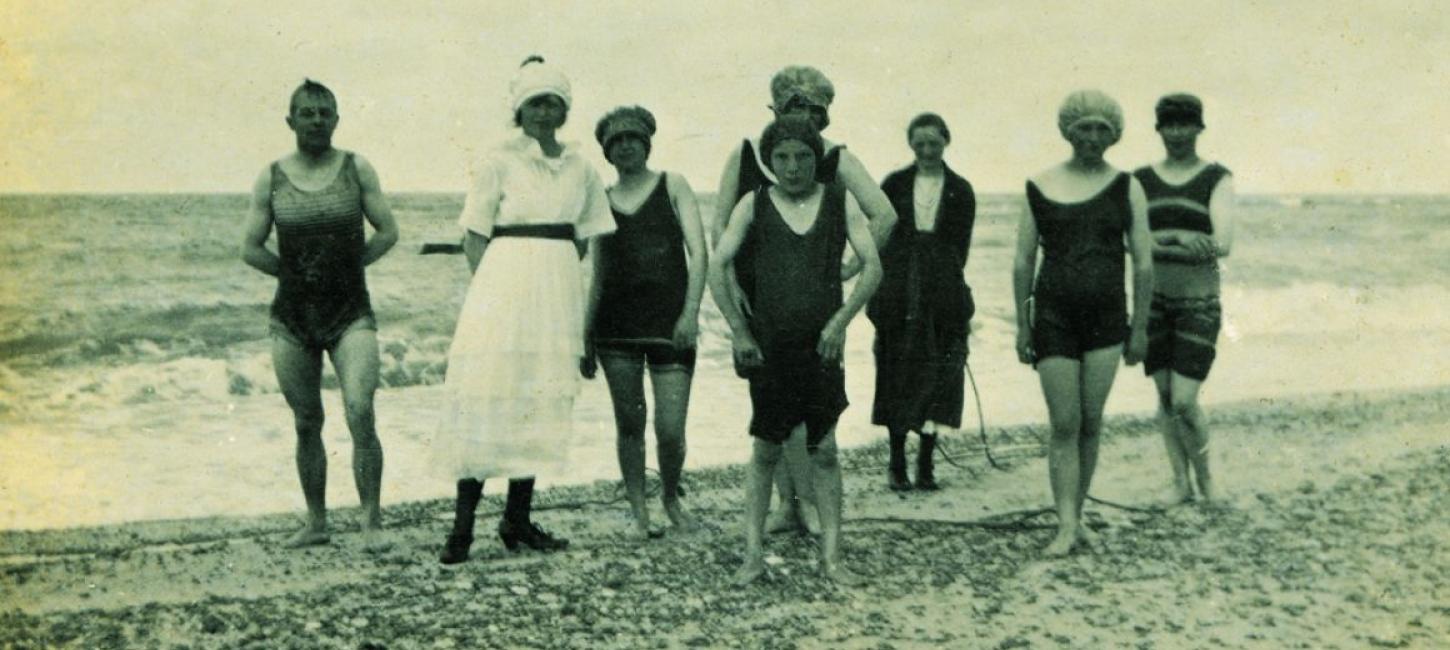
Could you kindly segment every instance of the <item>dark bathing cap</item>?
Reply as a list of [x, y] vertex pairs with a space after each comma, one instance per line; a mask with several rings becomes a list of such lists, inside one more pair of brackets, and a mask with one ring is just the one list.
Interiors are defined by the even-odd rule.
[[788, 140], [796, 140], [808, 146], [813, 152], [818, 163], [823, 158], [824, 146], [818, 130], [809, 118], [802, 116], [782, 116], [766, 127], [760, 138], [760, 151], [765, 163], [769, 166], [772, 153], [777, 146]]
[[626, 135], [632, 135], [639, 138], [643, 141], [647, 151], [650, 149], [651, 139], [656, 130], [655, 118], [648, 110], [639, 106], [618, 107], [600, 119], [595, 130], [595, 136], [607, 157], [609, 148], [613, 141]]
[[1162, 97], [1158, 102], [1155, 108], [1158, 129], [1173, 124], [1188, 124], [1200, 127], [1205, 127], [1202, 116], [1203, 109], [1201, 100], [1192, 94], [1182, 93], [1174, 93]]

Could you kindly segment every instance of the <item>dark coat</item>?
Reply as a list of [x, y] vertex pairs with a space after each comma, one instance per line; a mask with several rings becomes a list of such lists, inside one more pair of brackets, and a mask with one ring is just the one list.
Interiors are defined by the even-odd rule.
[[[883, 271], [882, 283], [867, 307], [867, 315], [879, 332], [889, 335], [903, 329], [908, 313], [918, 317], [921, 309], [930, 309], [938, 331], [960, 332], [965, 337], [967, 325], [976, 308], [963, 276], [969, 252], [976, 209], [974, 191], [967, 180], [947, 168], [934, 231], [922, 237], [916, 228], [913, 192], [917, 172], [914, 164], [888, 175], [881, 185], [899, 217], [890, 239], [880, 252]], [[911, 271], [913, 254], [918, 260], [920, 277], [913, 284]]]

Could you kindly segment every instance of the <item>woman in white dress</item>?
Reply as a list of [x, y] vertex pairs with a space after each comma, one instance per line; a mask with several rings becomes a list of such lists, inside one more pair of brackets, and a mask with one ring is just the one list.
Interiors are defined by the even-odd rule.
[[433, 448], [436, 464], [457, 482], [456, 520], [439, 558], [445, 565], [466, 561], [473, 538], [474, 515], [485, 478], [511, 478], [504, 515], [497, 531], [510, 551], [524, 546], [545, 551], [564, 549], [568, 541], [550, 535], [530, 521], [533, 475], [565, 472], [572, 439], [571, 415], [585, 349], [586, 296], [580, 262], [590, 239], [616, 229], [602, 181], [573, 143], [559, 143], [555, 132], [566, 120], [571, 98], [568, 78], [540, 57], [528, 58], [509, 87], [515, 123], [523, 132], [489, 152], [475, 169], [459, 222], [465, 230], [464, 250], [473, 273], [449, 353], [446, 411]]

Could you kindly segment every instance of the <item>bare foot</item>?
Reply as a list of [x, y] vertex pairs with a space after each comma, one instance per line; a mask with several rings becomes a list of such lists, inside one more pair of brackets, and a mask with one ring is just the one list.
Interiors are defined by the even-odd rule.
[[794, 530], [797, 526], [797, 514], [794, 508], [786, 506], [782, 506], [774, 510], [770, 511], [767, 516], [765, 524], [765, 531], [771, 534]]
[[734, 574], [732, 578], [732, 584], [736, 586], [745, 586], [754, 582], [763, 576], [767, 570], [763, 558], [758, 555], [754, 555], [747, 558], [741, 566]]
[[819, 536], [821, 533], [821, 527], [819, 513], [817, 507], [812, 504], [802, 501], [798, 509], [800, 524], [808, 533], [814, 536]]
[[1076, 531], [1064, 534], [1061, 530], [1051, 543], [1042, 549], [1042, 553], [1045, 557], [1052, 558], [1057, 558], [1066, 557], [1072, 550], [1078, 538]]
[[1192, 502], [1194, 498], [1192, 488], [1186, 483], [1181, 484], [1176, 484], [1165, 491], [1162, 500], [1164, 506], [1171, 507], [1176, 506]]
[[864, 586], [867, 582], [865, 578], [856, 573], [851, 571], [838, 562], [833, 563], [827, 562], [822, 562], [820, 571], [822, 576], [839, 586], [846, 587], [857, 587]]
[[1087, 550], [1095, 551], [1099, 548], [1101, 540], [1099, 535], [1084, 524], [1079, 524], [1077, 531], [1077, 541], [1081, 543]]
[[677, 501], [671, 501], [663, 504], [667, 516], [671, 522], [671, 527], [674, 532], [681, 533], [691, 533], [699, 528], [693, 517], [683, 510]]
[[318, 529], [311, 526], [306, 526], [292, 535], [281, 544], [285, 548], [294, 549], [327, 544], [331, 541], [328, 532], [324, 529]]
[[384, 552], [392, 550], [395, 546], [394, 542], [386, 536], [383, 530], [380, 526], [365, 526], [362, 531], [361, 535], [364, 550], [369, 552], [376, 553]]
[[1199, 477], [1198, 484], [1199, 498], [1205, 502], [1211, 502], [1215, 500], [1216, 492], [1213, 487], [1213, 483], [1211, 478], [1207, 478]]

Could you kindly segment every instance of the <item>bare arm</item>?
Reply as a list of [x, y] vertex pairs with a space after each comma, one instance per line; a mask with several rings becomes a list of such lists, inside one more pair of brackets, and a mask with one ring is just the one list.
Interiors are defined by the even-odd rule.
[[[739, 190], [739, 169], [744, 152], [742, 147], [737, 146], [728, 158], [723, 169], [714, 205], [714, 217], [709, 225], [710, 237], [715, 243], [716, 249], [731, 218], [736, 205], [734, 198]], [[730, 296], [740, 311], [748, 316], [751, 307], [739, 286], [732, 259], [726, 266], [726, 279], [731, 289]], [[718, 302], [720, 296], [715, 294], [712, 284], [712, 294]]]
[[684, 177], [674, 174], [666, 174], [667, 187], [684, 237], [688, 278], [684, 307], [673, 332], [676, 347], [686, 348], [694, 345], [698, 329], [698, 314], [706, 281], [708, 257], [698, 204], [694, 192]]
[[1208, 250], [1207, 246], [1201, 243], [1196, 246], [1189, 245], [1200, 233], [1196, 233], [1178, 230], [1151, 232], [1151, 243], [1153, 259], [1160, 261], [1174, 262], [1186, 264], [1197, 264], [1205, 260], [1204, 252]]
[[849, 203], [846, 218], [846, 232], [848, 241], [854, 253], [854, 259], [861, 263], [860, 276], [846, 301], [833, 315], [824, 328], [818, 344], [817, 352], [825, 361], [840, 360], [843, 355], [846, 328], [879, 287], [883, 275], [873, 233], [864, 214], [859, 210], [850, 208]]
[[1014, 259], [1012, 275], [1017, 332], [1017, 348], [1019, 359], [1022, 363], [1033, 363], [1036, 357], [1031, 342], [1032, 317], [1029, 301], [1032, 295], [1032, 286], [1035, 274], [1039, 235], [1029, 206], [1024, 203], [1019, 217], [1016, 250]]
[[[888, 197], [876, 183], [859, 159], [847, 150], [842, 150], [837, 175], [838, 180], [856, 200], [869, 222], [869, 230], [878, 251], [886, 244], [898, 220], [898, 216]], [[862, 269], [862, 261], [854, 257], [842, 269], [842, 279], [849, 279]]]
[[1213, 226], [1217, 257], [1226, 257], [1230, 254], [1234, 240], [1235, 229], [1236, 194], [1232, 175], [1226, 175], [1219, 182], [1211, 194], [1210, 205], [1210, 219]]
[[1142, 360], [1146, 354], [1147, 338], [1146, 330], [1153, 290], [1153, 272], [1152, 239], [1147, 216], [1147, 198], [1139, 181], [1134, 177], [1130, 182], [1130, 203], [1132, 219], [1127, 242], [1132, 261], [1133, 293], [1133, 307], [1131, 315], [1131, 330], [1128, 343], [1124, 351], [1125, 362], [1131, 366]]
[[742, 198], [727, 221], [727, 225], [716, 242], [715, 248], [708, 261], [708, 281], [712, 295], [715, 301], [736, 339], [751, 336], [745, 315], [738, 305], [734, 296], [735, 286], [733, 280], [732, 263], [753, 221], [755, 196], [751, 194]]
[[898, 216], [888, 197], [871, 176], [859, 159], [847, 150], [842, 150], [838, 170], [838, 179], [856, 200], [865, 216], [869, 221], [869, 230], [876, 248], [882, 247], [889, 238], [898, 220]]
[[399, 229], [386, 198], [381, 189], [379, 177], [372, 165], [361, 156], [355, 156], [354, 161], [356, 166], [362, 197], [364, 215], [374, 229], [374, 234], [367, 240], [363, 261], [364, 265], [370, 265], [387, 253], [399, 240]]
[[280, 258], [265, 247], [273, 226], [273, 220], [271, 208], [271, 172], [270, 167], [263, 170], [254, 183], [251, 202], [245, 228], [241, 250], [242, 260], [250, 266], [270, 276], [277, 276], [280, 269]]
[[603, 259], [600, 238], [596, 237], [587, 241], [587, 255], [590, 260], [591, 273], [590, 273], [585, 314], [585, 341], [592, 341], [594, 318], [601, 300], [603, 283], [602, 276]]
[[602, 264], [600, 237], [593, 237], [586, 241], [592, 270], [588, 279], [589, 283], [584, 318], [584, 357], [581, 361], [580, 372], [585, 379], [593, 379], [597, 370], [597, 360], [595, 351], [593, 330], [602, 294]]
[[726, 162], [721, 174], [716, 197], [714, 202], [712, 218], [708, 224], [710, 240], [717, 246], [736, 206], [734, 199], [739, 189], [739, 169], [741, 158], [743, 154], [741, 147], [737, 146], [732, 151]]

